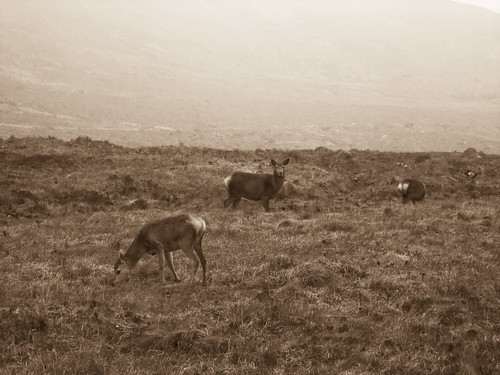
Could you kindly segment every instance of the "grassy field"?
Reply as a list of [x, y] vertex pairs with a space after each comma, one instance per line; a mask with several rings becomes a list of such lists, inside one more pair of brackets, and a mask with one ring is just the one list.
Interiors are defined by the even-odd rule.
[[[174, 147], [130, 149], [81, 137], [67, 143], [53, 138], [12, 138], [0, 140], [0, 285], [0, 373], [11, 374], [236, 374], [498, 374], [500, 370], [500, 156], [472, 153], [395, 153], [368, 151], [298, 150], [226, 151], [178, 146]], [[111, 245], [118, 239], [127, 247], [144, 223], [181, 209], [203, 217], [208, 227], [204, 247], [208, 263], [208, 287], [201, 286], [199, 269], [196, 285], [176, 284], [170, 279], [165, 287], [160, 286], [157, 258], [149, 255], [139, 262], [130, 281], [113, 288], [113, 265], [118, 255]], [[222, 202], [226, 195], [222, 180], [234, 170], [270, 171], [270, 158], [281, 160], [291, 157], [284, 189], [267, 215], [260, 204], [243, 200], [237, 210], [223, 209]], [[420, 205], [402, 205], [396, 188], [398, 180], [407, 177], [417, 178], [427, 184], [428, 196]], [[180, 277], [188, 280], [188, 259], [179, 251], [173, 258]], [[472, 180], [463, 173], [467, 167], [480, 174]]]

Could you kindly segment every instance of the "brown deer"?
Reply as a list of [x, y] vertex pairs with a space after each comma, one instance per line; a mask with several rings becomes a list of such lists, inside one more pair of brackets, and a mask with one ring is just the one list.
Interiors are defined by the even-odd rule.
[[126, 252], [120, 251], [119, 257], [115, 264], [114, 268], [116, 276], [113, 285], [116, 285], [128, 278], [130, 272], [136, 265], [139, 260], [147, 253], [153, 255], [159, 254], [160, 279], [161, 283], [165, 284], [165, 260], [174, 277], [175, 282], [181, 282], [174, 269], [172, 261], [172, 252], [177, 250], [182, 249], [188, 258], [192, 260], [193, 264], [190, 283], [194, 282], [196, 272], [201, 261], [203, 273], [202, 285], [206, 286], [206, 260], [203, 253], [202, 244], [202, 240], [206, 231], [206, 224], [201, 218], [188, 214], [175, 214], [163, 219], [148, 223], [139, 232]]
[[400, 191], [402, 198], [402, 203], [406, 204], [410, 199], [414, 205], [415, 202], [423, 200], [426, 194], [426, 190], [425, 185], [421, 182], [417, 180], [409, 179], [404, 179], [398, 186], [398, 190]]
[[279, 165], [274, 159], [271, 159], [271, 164], [274, 169], [274, 174], [264, 174], [250, 173], [238, 171], [233, 173], [228, 177], [224, 181], [229, 197], [224, 200], [224, 207], [228, 207], [232, 203], [233, 208], [237, 207], [242, 198], [257, 201], [261, 201], [266, 212], [270, 212], [269, 205], [269, 200], [275, 198], [283, 186], [285, 177], [285, 167], [289, 162], [289, 157]]

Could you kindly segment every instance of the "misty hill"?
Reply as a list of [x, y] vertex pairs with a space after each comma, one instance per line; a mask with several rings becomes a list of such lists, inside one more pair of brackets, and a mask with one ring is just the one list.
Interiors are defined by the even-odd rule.
[[67, 139], [83, 135], [130, 145], [185, 144], [226, 148], [306, 147], [369, 148], [388, 150], [443, 150], [464, 149], [470, 146], [492, 152], [500, 152], [500, 25], [500, 16], [489, 11], [450, 1], [293, 1], [215, 1], [196, 0], [174, 4], [154, 1], [139, 3], [132, 1], [82, 2], [61, 0], [48, 2], [25, 2], [7, 1], [2, 3], [0, 45], [0, 136], [19, 135], [55, 135]]

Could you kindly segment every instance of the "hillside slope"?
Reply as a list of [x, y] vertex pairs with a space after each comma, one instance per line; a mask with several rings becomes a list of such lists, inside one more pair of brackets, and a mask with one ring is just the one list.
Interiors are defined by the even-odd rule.
[[270, 147], [298, 148], [324, 146], [389, 150], [460, 150], [472, 146], [495, 152], [499, 150], [500, 88], [500, 15], [452, 1], [319, 1], [215, 1], [195, 0], [180, 4], [151, 1], [139, 4], [133, 1], [80, 2], [59, 0], [50, 2], [28, 1], [7, 1], [2, 4], [0, 44], [0, 136], [19, 135], [55, 135], [68, 139], [84, 134], [129, 145], [189, 144], [228, 148], [236, 144], [241, 148]]

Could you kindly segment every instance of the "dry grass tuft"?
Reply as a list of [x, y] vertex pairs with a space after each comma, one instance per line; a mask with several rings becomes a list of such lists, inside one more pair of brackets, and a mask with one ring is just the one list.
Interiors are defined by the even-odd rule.
[[269, 266], [270, 271], [271, 270], [279, 270], [288, 269], [295, 266], [295, 262], [292, 256], [285, 255], [283, 254], [279, 254], [271, 259]]
[[319, 288], [330, 285], [333, 285], [335, 281], [335, 277], [332, 269], [326, 265], [322, 263], [316, 262], [311, 263], [307, 263], [298, 267], [298, 270], [295, 271], [294, 277], [298, 279], [303, 287], [308, 287]]

